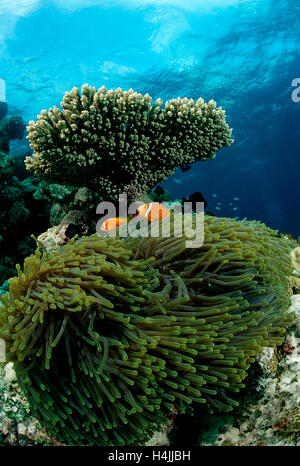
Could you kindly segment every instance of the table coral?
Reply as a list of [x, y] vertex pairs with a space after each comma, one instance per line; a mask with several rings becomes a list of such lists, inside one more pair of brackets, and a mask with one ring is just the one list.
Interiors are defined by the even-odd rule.
[[147, 94], [143, 95], [131, 90], [125, 92], [121, 89], [107, 90], [104, 86], [98, 90], [85, 84], [80, 91], [77, 87], [66, 93], [61, 104], [62, 110], [54, 106], [49, 111], [43, 110], [36, 121], [31, 121], [28, 127], [30, 144], [34, 152], [32, 157], [27, 157], [25, 162], [28, 170], [32, 170], [40, 178], [53, 183], [71, 184], [79, 187], [85, 186], [96, 191], [107, 200], [117, 199], [120, 192], [125, 191], [133, 197], [142, 192], [147, 192], [174, 172], [179, 166], [184, 167], [197, 161], [211, 159], [220, 148], [228, 146], [232, 143], [231, 130], [225, 120], [225, 111], [217, 107], [214, 101], [205, 102], [200, 98], [196, 101], [186, 98], [178, 98], [167, 101], [163, 109], [163, 102], [159, 99], [152, 104], [152, 98]]

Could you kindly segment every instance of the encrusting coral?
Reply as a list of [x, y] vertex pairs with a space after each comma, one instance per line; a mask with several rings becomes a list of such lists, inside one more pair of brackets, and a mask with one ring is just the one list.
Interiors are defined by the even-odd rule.
[[232, 131], [225, 121], [225, 111], [216, 107], [216, 103], [212, 100], [206, 103], [200, 98], [196, 101], [186, 98], [179, 98], [168, 101], [163, 108], [163, 103], [159, 98], [152, 106], [152, 98], [147, 94], [143, 95], [132, 90], [124, 91], [122, 89], [108, 90], [104, 87], [97, 90], [85, 84], [80, 91], [75, 86], [71, 91], [66, 93], [61, 104], [62, 110], [54, 106], [49, 111], [43, 110], [36, 121], [30, 121], [28, 128], [30, 145], [34, 152], [32, 157], [27, 157], [25, 161], [27, 169], [48, 182], [84, 186], [94, 190], [107, 200], [117, 199], [119, 193], [125, 190], [132, 198], [138, 193], [149, 191], [157, 184], [163, 181], [179, 167], [183, 168], [197, 161], [211, 159], [220, 148], [228, 146], [233, 142], [231, 135]]
[[[265, 346], [274, 346], [282, 342], [282, 335], [294, 316], [287, 311], [289, 305], [290, 243], [259, 222], [239, 221], [223, 218], [205, 217], [205, 242], [201, 248], [185, 248], [186, 237], [117, 238], [94, 235], [71, 241], [52, 256], [39, 251], [25, 260], [23, 272], [18, 265], [18, 276], [10, 279], [10, 291], [1, 298], [0, 337], [6, 339], [7, 359], [14, 362], [19, 383], [28, 399], [32, 412], [55, 437], [66, 444], [117, 445], [143, 444], [159, 426], [167, 421], [174, 407], [182, 414], [187, 408], [229, 411], [237, 404], [233, 395], [245, 386], [243, 382], [254, 356]], [[171, 221], [171, 233], [176, 231], [177, 219]]]

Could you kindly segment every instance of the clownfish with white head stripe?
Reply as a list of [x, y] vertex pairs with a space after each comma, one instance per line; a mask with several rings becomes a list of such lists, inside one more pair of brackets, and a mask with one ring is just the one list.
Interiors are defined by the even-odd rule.
[[151, 203], [147, 203], [142, 205], [137, 209], [140, 216], [143, 220], [147, 220], [149, 222], [153, 222], [157, 221], [162, 220], [169, 215], [170, 215], [170, 210], [162, 204], [161, 204], [157, 202], [153, 202]]
[[[146, 220], [149, 222], [153, 222], [162, 220], [170, 214], [170, 210], [162, 204], [155, 202], [147, 203], [140, 206], [137, 210], [138, 215], [140, 216], [142, 220]], [[130, 218], [114, 217], [107, 219], [101, 226], [101, 231], [106, 231], [108, 232], [116, 229], [130, 220]]]
[[113, 218], [108, 218], [101, 226], [101, 231], [111, 231], [119, 227], [120, 227], [120, 225], [127, 223], [128, 219], [127, 218], [117, 217], [111, 217]]

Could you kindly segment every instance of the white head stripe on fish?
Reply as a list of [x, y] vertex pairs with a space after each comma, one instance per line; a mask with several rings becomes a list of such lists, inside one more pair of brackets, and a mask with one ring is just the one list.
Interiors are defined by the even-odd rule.
[[150, 212], [152, 207], [152, 203], [151, 202], [145, 214], [145, 218], [147, 218], [147, 216], [148, 216]]

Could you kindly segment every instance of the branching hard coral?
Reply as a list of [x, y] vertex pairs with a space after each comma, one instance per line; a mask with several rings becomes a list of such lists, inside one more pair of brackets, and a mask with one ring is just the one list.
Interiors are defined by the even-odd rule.
[[[128, 445], [144, 443], [151, 433], [167, 420], [174, 406], [182, 414], [187, 406], [228, 411], [237, 404], [233, 395], [240, 390], [254, 356], [265, 346], [279, 345], [286, 327], [292, 322], [293, 317], [287, 310], [289, 303], [288, 277], [291, 272], [289, 242], [276, 237], [276, 233], [259, 223], [218, 218], [205, 217], [205, 243], [200, 249], [185, 248], [185, 237], [155, 238], [101, 238], [95, 235], [72, 241], [53, 255], [38, 252], [25, 260], [24, 271], [18, 265], [18, 277], [10, 279], [10, 291], [2, 297], [2, 310], [0, 314], [0, 337], [6, 339], [7, 359], [14, 362], [19, 382], [29, 401], [33, 413], [55, 437], [68, 444]], [[178, 225], [173, 221], [172, 232]]]
[[142, 95], [132, 90], [124, 91], [122, 89], [108, 90], [104, 87], [97, 90], [85, 84], [80, 91], [76, 87], [66, 94], [61, 102], [62, 110], [54, 106], [49, 111], [43, 110], [36, 121], [31, 121], [28, 127], [30, 144], [34, 152], [33, 157], [26, 157], [26, 167], [45, 181], [88, 187], [95, 190], [106, 199], [116, 199], [119, 193], [125, 190], [129, 193], [148, 191], [172, 174], [179, 165], [183, 167], [197, 161], [211, 159], [220, 148], [232, 144], [231, 131], [225, 120], [225, 112], [211, 100], [206, 104], [201, 98], [196, 101], [186, 98], [169, 100], [163, 109], [163, 103], [159, 98], [152, 106], [152, 99], [148, 94]]

